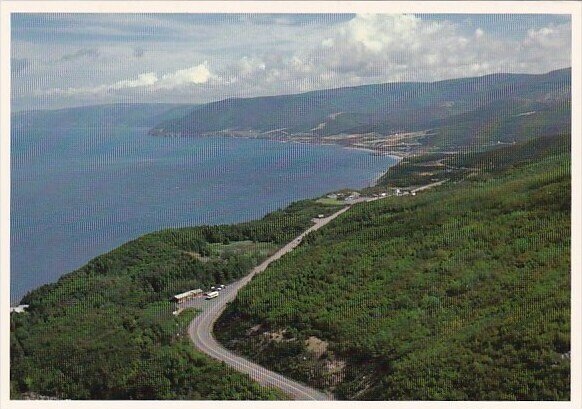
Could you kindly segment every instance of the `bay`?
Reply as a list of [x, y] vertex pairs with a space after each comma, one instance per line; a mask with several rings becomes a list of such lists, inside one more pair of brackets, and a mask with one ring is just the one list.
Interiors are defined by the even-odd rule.
[[226, 137], [162, 138], [147, 135], [148, 128], [117, 126], [86, 128], [33, 128], [27, 127], [13, 128], [11, 138], [11, 303], [15, 303], [27, 292], [83, 265], [91, 259], [143, 234], [169, 227], [232, 223], [256, 219], [297, 200], [316, 197], [336, 189], [368, 187], [397, 160], [390, 157], [371, 155], [367, 152], [330, 145], [312, 145]]

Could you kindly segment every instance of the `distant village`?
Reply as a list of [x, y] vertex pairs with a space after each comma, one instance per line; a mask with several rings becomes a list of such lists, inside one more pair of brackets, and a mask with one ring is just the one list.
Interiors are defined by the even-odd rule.
[[364, 201], [366, 200], [382, 198], [390, 196], [401, 196], [410, 195], [415, 196], [416, 192], [415, 190], [400, 188], [396, 188], [391, 192], [374, 193], [369, 196], [364, 196], [360, 193], [355, 191], [351, 192], [341, 192], [333, 193], [326, 195], [326, 198], [334, 200], [342, 201], [347, 202]]

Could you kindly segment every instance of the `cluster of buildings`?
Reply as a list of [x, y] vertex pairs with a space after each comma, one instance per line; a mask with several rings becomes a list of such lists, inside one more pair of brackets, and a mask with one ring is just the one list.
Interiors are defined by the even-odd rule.
[[[360, 192], [351, 192], [347, 193], [339, 192], [337, 193], [333, 193], [326, 195], [327, 198], [337, 200], [342, 200], [346, 202], [351, 202], [360, 199], [367, 199], [361, 196]], [[408, 189], [400, 188], [394, 188], [392, 193], [384, 192], [372, 194], [371, 198], [375, 199], [380, 198], [384, 198], [390, 196], [403, 196], [410, 195], [415, 196], [416, 192], [412, 190]]]

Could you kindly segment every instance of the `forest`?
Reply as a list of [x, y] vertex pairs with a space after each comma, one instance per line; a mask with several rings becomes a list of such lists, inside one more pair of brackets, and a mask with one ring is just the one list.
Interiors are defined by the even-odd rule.
[[[321, 213], [331, 211], [330, 207], [306, 200], [272, 213], [257, 221], [228, 226], [206, 226], [166, 230], [146, 235], [92, 260], [82, 268], [64, 276], [55, 283], [43, 286], [27, 294], [21, 302], [31, 305], [25, 314], [11, 314], [11, 399], [40, 396], [64, 399], [286, 399], [278, 390], [261, 387], [249, 378], [207, 357], [193, 348], [186, 333], [186, 327], [193, 317], [194, 311], [188, 311], [176, 317], [172, 315], [173, 307], [170, 299], [172, 295], [195, 288], [206, 288], [218, 282], [228, 283], [243, 276], [268, 255], [263, 249], [275, 248], [311, 225], [311, 219]], [[225, 244], [252, 240], [257, 246], [245, 246], [246, 251], [235, 251]]]
[[[444, 171], [450, 182], [416, 196], [394, 197], [357, 205], [322, 229], [307, 236], [300, 248], [274, 264], [242, 290], [218, 322], [214, 332], [224, 345], [268, 367], [323, 390], [332, 391], [338, 399], [361, 400], [570, 400], [570, 136], [560, 134], [479, 153], [454, 155], [442, 158], [452, 171]], [[390, 170], [380, 183], [390, 185], [389, 175], [395, 172], [404, 186], [416, 183], [420, 165], [434, 163], [435, 156], [415, 159]]]

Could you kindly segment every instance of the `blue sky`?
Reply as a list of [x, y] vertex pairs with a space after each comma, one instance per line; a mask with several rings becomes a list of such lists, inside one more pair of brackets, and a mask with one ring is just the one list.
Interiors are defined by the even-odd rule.
[[539, 73], [570, 66], [571, 25], [569, 16], [508, 14], [499, 15], [435, 14], [405, 15], [383, 14], [358, 15], [354, 14], [83, 14], [76, 13], [29, 14], [12, 14], [12, 34], [11, 53], [13, 110], [49, 108], [118, 102], [204, 102], [227, 98], [302, 92], [317, 89], [396, 81], [429, 81], [502, 72]]

